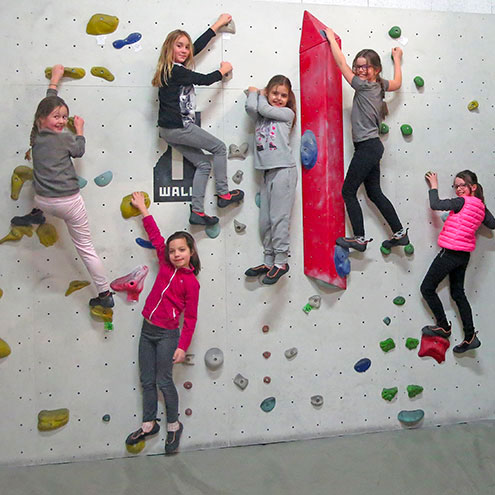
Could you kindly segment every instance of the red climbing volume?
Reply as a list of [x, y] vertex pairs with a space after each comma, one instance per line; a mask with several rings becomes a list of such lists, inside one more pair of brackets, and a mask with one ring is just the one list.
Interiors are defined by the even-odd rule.
[[[334, 60], [323, 30], [327, 27], [306, 10], [304, 14], [300, 48], [301, 122], [301, 132], [312, 131], [316, 138], [318, 156], [316, 163], [311, 169], [302, 168], [304, 259], [304, 274], [342, 289], [346, 289], [346, 279], [337, 274], [334, 261], [335, 240], [345, 234], [345, 213], [341, 190], [344, 177], [343, 154], [342, 78], [341, 73]], [[341, 41], [337, 38], [339, 45]]]

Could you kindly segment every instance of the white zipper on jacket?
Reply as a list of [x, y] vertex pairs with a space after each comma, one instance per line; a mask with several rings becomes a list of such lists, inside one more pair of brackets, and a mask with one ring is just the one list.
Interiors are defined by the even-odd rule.
[[[163, 298], [163, 296], [166, 291], [169, 287], [171, 283], [177, 272], [177, 268], [176, 267], [174, 273], [170, 279], [168, 284], [162, 292], [159, 300], [157, 304], [153, 310], [150, 314], [149, 319], [151, 321], [153, 315], [156, 310], [160, 304]], [[175, 311], [174, 313], [174, 320], [175, 318]]]

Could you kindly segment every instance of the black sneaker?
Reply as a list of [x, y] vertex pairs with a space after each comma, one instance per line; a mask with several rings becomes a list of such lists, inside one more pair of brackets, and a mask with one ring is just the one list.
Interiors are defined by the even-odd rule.
[[189, 223], [193, 225], [213, 225], [219, 222], [219, 221], [218, 217], [214, 216], [209, 216], [205, 214], [204, 215], [200, 215], [192, 210], [192, 206], [189, 219]]
[[270, 271], [270, 267], [264, 264], [253, 267], [250, 268], [245, 271], [245, 276], [250, 277], [255, 277], [264, 274], [268, 273]]
[[269, 271], [266, 276], [262, 279], [262, 283], [266, 285], [272, 285], [276, 283], [279, 279], [289, 271], [289, 267], [288, 263], [286, 263], [283, 268], [281, 268], [275, 265], [271, 267]]
[[481, 343], [477, 336], [477, 331], [470, 340], [464, 340], [461, 344], [457, 345], [453, 348], [453, 352], [459, 354], [466, 352], [466, 351], [478, 348], [481, 346]]
[[422, 333], [429, 336], [438, 336], [443, 337], [447, 339], [450, 337], [451, 333], [451, 325], [449, 325], [447, 329], [437, 325], [428, 325], [422, 328]]
[[105, 308], [110, 308], [114, 307], [114, 300], [112, 295], [113, 293], [109, 291], [108, 291], [104, 293], [100, 293], [97, 297], [93, 298], [90, 299], [89, 304], [92, 307], [97, 306], [101, 306]]
[[405, 246], [410, 243], [408, 235], [408, 228], [404, 228], [399, 231], [394, 233], [391, 239], [382, 242], [382, 246], [386, 249], [390, 249], [395, 246]]
[[167, 439], [165, 445], [165, 454], [171, 454], [176, 452], [179, 446], [180, 440], [181, 435], [183, 430], [183, 424], [179, 422], [179, 429], [176, 431], [168, 431], [167, 435]]
[[372, 241], [372, 239], [367, 240], [361, 236], [355, 236], [353, 237], [340, 237], [336, 239], [336, 244], [342, 247], [347, 249], [351, 248], [361, 252], [366, 251], [367, 243]]
[[234, 189], [235, 190], [228, 191], [231, 196], [231, 198], [229, 199], [225, 199], [217, 195], [217, 206], [220, 208], [224, 208], [231, 204], [235, 203], [239, 203], [244, 197], [244, 193], [243, 191], [238, 189]]
[[156, 434], [160, 430], [160, 426], [155, 419], [155, 423], [150, 431], [146, 433], [140, 428], [130, 434], [127, 438], [125, 442], [128, 445], [134, 445], [145, 439], [148, 436]]
[[16, 216], [11, 219], [11, 224], [15, 226], [22, 226], [39, 225], [44, 224], [46, 220], [41, 209], [33, 208], [31, 212], [23, 216]]

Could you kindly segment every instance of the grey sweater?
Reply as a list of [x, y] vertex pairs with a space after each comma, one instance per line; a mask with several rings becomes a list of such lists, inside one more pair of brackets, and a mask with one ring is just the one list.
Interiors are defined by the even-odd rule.
[[269, 104], [267, 98], [253, 91], [248, 93], [245, 108], [248, 115], [256, 120], [255, 129], [255, 139], [254, 162], [255, 168], [261, 170], [265, 170], [277, 168], [286, 168], [295, 167], [296, 163], [291, 150], [289, 142], [289, 137], [295, 115], [293, 111], [287, 107], [276, 107]]
[[[47, 197], [63, 197], [75, 194], [80, 191], [76, 172], [71, 157], [76, 158], [83, 156], [85, 151], [85, 136], [76, 136], [68, 132], [59, 133], [42, 128], [36, 136], [32, 149], [34, 189], [37, 195]], [[57, 96], [57, 90], [49, 89], [46, 96]]]

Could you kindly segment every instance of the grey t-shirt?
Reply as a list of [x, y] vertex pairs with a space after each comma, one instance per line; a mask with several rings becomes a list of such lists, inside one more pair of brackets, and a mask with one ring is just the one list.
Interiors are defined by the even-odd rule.
[[[370, 139], [375, 138], [379, 136], [379, 128], [381, 120], [380, 112], [383, 100], [382, 95], [382, 87], [380, 83], [362, 80], [355, 75], [352, 80], [351, 85], [355, 90], [351, 115], [352, 133], [353, 142], [361, 142]], [[382, 79], [384, 90], [387, 91], [389, 86], [389, 80]]]

